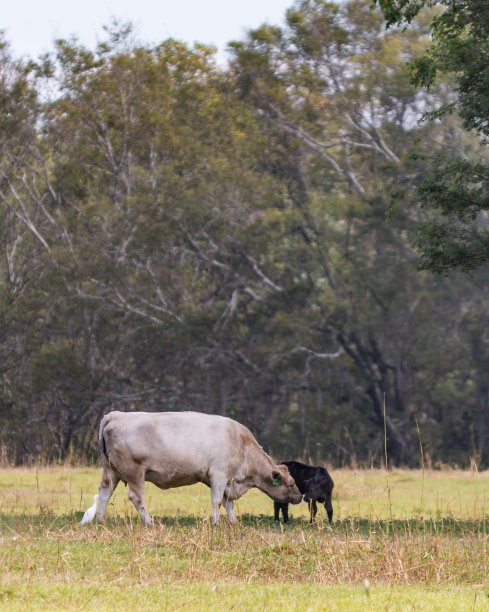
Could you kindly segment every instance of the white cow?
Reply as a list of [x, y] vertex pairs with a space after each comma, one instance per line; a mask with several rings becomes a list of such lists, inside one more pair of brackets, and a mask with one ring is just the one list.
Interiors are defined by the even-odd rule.
[[219, 523], [219, 507], [224, 504], [230, 523], [237, 521], [233, 511], [233, 502], [251, 488], [256, 487], [270, 496], [273, 500], [298, 504], [302, 497], [286, 466], [274, 464], [269, 456], [262, 450], [249, 430], [240, 423], [225, 417], [194, 412], [169, 412], [157, 413], [137, 412], [127, 413], [112, 411], [103, 418], [100, 425], [99, 442], [103, 468], [97, 519], [103, 522], [109, 500], [120, 479], [129, 486], [129, 497], [145, 523], [150, 526], [153, 522], [145, 506], [144, 495], [145, 481], [150, 481], [160, 488], [165, 489], [202, 482], [210, 487], [213, 512], [213, 524]]

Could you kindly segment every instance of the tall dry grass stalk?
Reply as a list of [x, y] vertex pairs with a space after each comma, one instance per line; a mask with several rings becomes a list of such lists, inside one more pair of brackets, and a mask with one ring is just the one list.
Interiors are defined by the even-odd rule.
[[387, 437], [386, 414], [386, 394], [384, 393], [383, 409], [384, 427], [384, 454], [385, 464], [386, 484], [386, 488], [388, 499], [388, 505], [390, 518], [392, 523], [392, 513], [391, 490], [389, 478], [388, 458], [387, 445]]
[[367, 580], [373, 585], [489, 584], [487, 570], [488, 536], [481, 523], [421, 523], [413, 521], [398, 521], [393, 527], [390, 522], [344, 521], [332, 530], [321, 522], [310, 528], [306, 522], [296, 523], [293, 529], [282, 530], [265, 521], [246, 516], [235, 528], [224, 524], [215, 528], [207, 517], [159, 521], [150, 530], [130, 520], [118, 518], [107, 525], [82, 529], [72, 520], [58, 521], [47, 513], [39, 518], [35, 527], [22, 520], [13, 521], [3, 533], [3, 541], [10, 544], [3, 551], [3, 561], [0, 578], [34, 583], [50, 580], [102, 582], [107, 585], [130, 586], [154, 586], [163, 580], [175, 583], [193, 581], [238, 581], [248, 583], [267, 583], [362, 584]]

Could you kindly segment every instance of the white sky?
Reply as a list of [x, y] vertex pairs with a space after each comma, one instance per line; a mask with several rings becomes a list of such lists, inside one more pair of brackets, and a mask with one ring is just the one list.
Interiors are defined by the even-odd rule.
[[36, 58], [42, 53], [53, 50], [53, 41], [57, 38], [69, 38], [75, 34], [84, 45], [92, 47], [97, 39], [104, 39], [102, 26], [110, 24], [113, 17], [132, 22], [136, 27], [136, 37], [144, 43], [157, 44], [171, 37], [189, 43], [200, 42], [217, 47], [219, 58], [224, 59], [226, 44], [232, 40], [243, 40], [247, 29], [254, 28], [264, 23], [283, 25], [286, 10], [294, 4], [294, 0], [74, 0], [0, 0], [0, 30], [4, 30], [14, 57]]

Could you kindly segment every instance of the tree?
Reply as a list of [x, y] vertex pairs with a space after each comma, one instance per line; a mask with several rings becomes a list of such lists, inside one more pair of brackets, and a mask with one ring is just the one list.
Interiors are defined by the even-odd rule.
[[21, 425], [33, 418], [28, 406], [22, 400], [22, 380], [26, 372], [26, 359], [35, 346], [38, 327], [36, 315], [42, 301], [38, 291], [37, 280], [42, 273], [42, 260], [39, 256], [38, 244], [44, 239], [36, 228], [36, 223], [43, 214], [41, 208], [37, 209], [35, 223], [24, 204], [38, 187], [35, 183], [29, 185], [31, 177], [37, 174], [42, 165], [42, 158], [38, 154], [36, 124], [40, 116], [40, 106], [36, 83], [32, 81], [25, 66], [11, 57], [9, 48], [2, 34], [0, 38], [0, 203], [0, 241], [1, 247], [0, 278], [0, 412], [2, 456], [5, 445], [10, 455], [17, 456], [16, 447], [21, 446], [23, 429]]
[[462, 461], [471, 453], [486, 458], [485, 409], [488, 399], [483, 357], [488, 299], [484, 289], [469, 293], [465, 277], [451, 280], [417, 272], [411, 242], [419, 212], [404, 195], [393, 202], [391, 192], [408, 193], [426, 172], [426, 157], [435, 141], [447, 149], [458, 127], [455, 122], [416, 124], [417, 115], [442, 103], [444, 90], [416, 91], [407, 79], [405, 63], [429, 44], [421, 30], [385, 32], [381, 14], [370, 11], [365, 0], [340, 4], [309, 0], [295, 4], [283, 29], [263, 27], [249, 33], [247, 40], [233, 44], [234, 60], [228, 71], [217, 68], [210, 50], [197, 44], [193, 49], [171, 40], [151, 48], [133, 41], [129, 27], [108, 28], [108, 39], [92, 51], [73, 41], [57, 41], [56, 55], [28, 68], [7, 59], [3, 65], [9, 77], [2, 101], [11, 128], [0, 135], [2, 243], [0, 311], [0, 348], [3, 368], [0, 421], [3, 437], [18, 460], [41, 455], [47, 459], [97, 456], [96, 423], [107, 409], [181, 410], [191, 409], [229, 415], [247, 424], [277, 458], [300, 456], [338, 464], [380, 459], [383, 446], [385, 404], [389, 455], [395, 462], [416, 464], [416, 416], [422, 428], [424, 450], [434, 459]]
[[47, 298], [40, 312], [45, 338], [36, 355], [31, 355], [27, 390], [50, 433], [44, 436], [43, 447], [49, 449], [49, 437], [60, 455], [65, 457], [73, 440], [81, 440], [111, 403], [128, 407], [144, 401], [144, 408], [197, 408], [226, 414], [242, 380], [261, 371], [241, 350], [246, 344], [246, 329], [238, 331], [238, 341], [232, 338], [240, 324], [230, 322], [265, 308], [270, 296], [283, 290], [270, 279], [262, 253], [271, 242], [253, 238], [258, 212], [283, 189], [272, 176], [263, 173], [254, 156], [262, 141], [255, 117], [230, 89], [224, 74], [215, 67], [211, 51], [198, 45], [193, 51], [171, 39], [153, 49], [131, 43], [126, 32], [112, 32], [111, 39], [93, 52], [73, 42], [57, 41], [57, 56], [34, 69], [54, 82], [60, 95], [44, 106], [36, 152], [39, 165], [17, 159], [18, 172], [5, 174], [10, 188], [19, 198], [3, 193], [2, 206], [22, 218], [38, 244], [44, 265], [40, 285]]
[[[343, 405], [356, 440], [361, 439], [368, 421], [371, 449], [380, 444], [384, 423], [384, 402], [389, 406], [386, 421], [390, 454], [396, 462], [412, 461], [414, 444], [411, 433], [414, 426], [410, 398], [417, 379], [419, 366], [413, 354], [413, 344], [420, 340], [424, 322], [418, 318], [418, 300], [427, 300], [429, 282], [415, 278], [408, 238], [414, 218], [406, 207], [394, 227], [386, 220], [389, 190], [410, 187], [423, 168], [407, 159], [415, 138], [434, 136], [434, 127], [417, 128], [412, 118], [434, 102], [427, 96], [418, 96], [408, 81], [403, 62], [424, 44], [417, 33], [383, 35], [380, 14], [372, 13], [365, 2], [350, 2], [339, 5], [318, 0], [304, 0], [288, 12], [286, 30], [264, 27], [250, 33], [247, 43], [233, 43], [237, 62], [233, 66], [242, 96], [252, 100], [275, 142], [269, 149], [282, 153], [273, 155], [274, 172], [287, 179], [288, 201], [281, 216], [289, 226], [288, 247], [282, 256], [287, 262], [288, 282], [278, 281], [281, 286], [302, 286], [305, 318], [302, 325], [292, 319], [288, 330], [283, 319], [281, 353], [295, 362], [294, 395], [310, 417], [301, 419], [304, 441], [308, 418], [320, 419], [320, 410], [316, 410], [310, 396], [321, 397], [330, 424], [332, 413]], [[324, 381], [332, 381], [334, 392]], [[362, 432], [352, 424], [361, 423]]]
[[[388, 25], [410, 23], [424, 6], [433, 7], [430, 28], [433, 42], [426, 52], [411, 63], [412, 78], [415, 84], [427, 88], [433, 87], [439, 74], [448, 76], [454, 85], [452, 100], [426, 116], [439, 119], [454, 111], [458, 113], [466, 130], [477, 133], [482, 148], [477, 151], [439, 155], [434, 160], [433, 169], [418, 186], [417, 195], [430, 217], [420, 228], [417, 242], [421, 252], [420, 268], [444, 273], [457, 269], [470, 271], [489, 261], [489, 235], [487, 227], [487, 216], [489, 208], [489, 169], [486, 146], [489, 135], [489, 23], [487, 4], [484, 0], [437, 0], [373, 0], [383, 10]], [[433, 216], [431, 210], [441, 212]]]

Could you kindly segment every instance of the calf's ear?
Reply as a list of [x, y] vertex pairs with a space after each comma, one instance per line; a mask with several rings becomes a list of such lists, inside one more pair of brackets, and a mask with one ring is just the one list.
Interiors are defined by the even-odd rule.
[[272, 484], [275, 486], [279, 486], [280, 484], [280, 472], [276, 471], [273, 471], [272, 474]]

